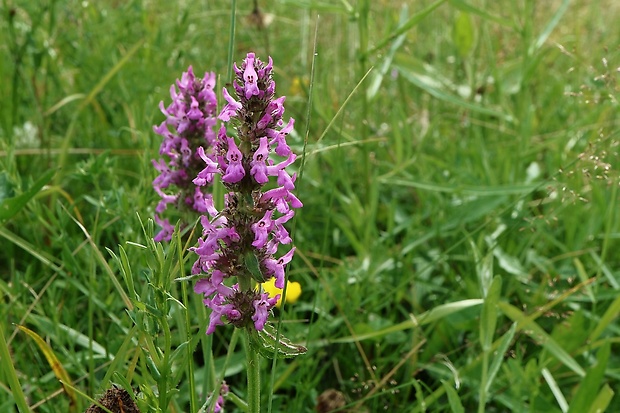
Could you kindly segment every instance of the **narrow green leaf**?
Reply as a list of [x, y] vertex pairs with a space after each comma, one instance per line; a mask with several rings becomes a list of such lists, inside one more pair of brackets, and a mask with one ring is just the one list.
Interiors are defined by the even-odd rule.
[[590, 251], [590, 255], [602, 272], [605, 276], [609, 284], [616, 290], [620, 290], [620, 283], [616, 279], [614, 275], [606, 263], [604, 263], [599, 255], [594, 251]]
[[586, 271], [584, 266], [579, 258], [573, 258], [573, 262], [577, 271], [577, 274], [581, 282], [585, 284], [584, 288], [586, 293], [592, 302], [597, 302], [596, 298], [593, 292], [591, 284], [587, 282], [589, 278]]
[[581, 382], [571, 402], [569, 413], [577, 413], [586, 412], [598, 396], [597, 392], [601, 386], [608, 363], [611, 348], [610, 341], [606, 341], [599, 349], [597, 353], [597, 359], [596, 364], [589, 369], [585, 377]]
[[614, 395], [614, 392], [608, 384], [605, 384], [589, 408], [588, 413], [599, 413], [607, 411], [607, 408], [612, 399]]
[[[181, 356], [187, 347], [188, 343], [189, 344], [186, 340], [185, 342], [181, 343], [172, 353], [169, 359], [169, 365], [173, 365], [176, 360]], [[188, 353], [184, 354], [187, 355], [187, 354]]]
[[564, 14], [567, 10], [570, 2], [570, 0], [564, 0], [556, 12], [549, 21], [541, 33], [531, 47], [529, 51], [530, 55], [536, 51], [541, 48], [557, 25]]
[[[102, 384], [107, 384], [115, 374], [120, 375], [119, 371], [125, 371], [124, 363], [133, 355], [132, 353], [140, 350], [137, 347], [137, 341], [135, 337], [138, 328], [135, 324], [125, 335], [122, 344], [118, 349], [107, 369], [105, 375], [101, 381]], [[119, 383], [123, 383], [120, 380]]]
[[448, 397], [448, 401], [452, 412], [455, 413], [464, 413], [465, 411], [458, 394], [451, 384], [443, 380], [442, 379], [442, 384], [445, 390]]
[[[4, 189], [0, 189], [0, 191], [5, 193], [0, 194], [0, 198], [3, 198], [0, 204], [0, 222], [6, 221], [18, 213], [52, 178], [56, 171], [55, 169], [50, 169], [43, 174], [40, 178], [36, 180], [28, 190], [17, 196], [9, 198], [6, 197], [8, 190]], [[8, 182], [5, 173], [4, 182]]]
[[[3, 373], [3, 377], [6, 381], [12, 393], [14, 404], [21, 413], [29, 413], [32, 411], [29, 406], [28, 402], [22, 388], [14, 365], [13, 364], [13, 359], [4, 335], [4, 320], [0, 322], [0, 367]], [[5, 297], [2, 297], [3, 301]]]
[[607, 309], [599, 321], [594, 329], [590, 334], [588, 338], [590, 342], [594, 341], [599, 338], [605, 329], [617, 318], [620, 311], [620, 295], [618, 295]]
[[448, 185], [395, 178], [391, 177], [380, 178], [381, 182], [386, 184], [397, 185], [431, 191], [435, 192], [452, 193], [469, 196], [494, 197], [504, 195], [517, 195], [530, 193], [540, 187], [540, 184], [509, 185], [501, 186], [490, 186], [480, 187], [461, 185]]
[[410, 329], [415, 327], [432, 323], [450, 315], [483, 303], [483, 299], [469, 299], [440, 305], [417, 316], [409, 320], [400, 323], [374, 332], [341, 338], [328, 340], [327, 343], [350, 343], [375, 338], [399, 331]]
[[244, 254], [243, 259], [244, 264], [246, 268], [250, 273], [252, 277], [256, 282], [260, 283], [264, 283], [266, 280], [266, 278], [262, 272], [260, 267], [260, 263], [253, 251], [249, 251]]
[[[385, 75], [387, 74], [390, 68], [396, 52], [402, 45], [406, 37], [406, 33], [404, 33], [397, 37], [396, 37], [390, 48], [390, 49], [379, 66], [371, 75], [370, 83], [366, 91], [367, 99], [369, 100], [375, 97], [381, 85]], [[408, 9], [406, 4], [402, 6], [399, 24], [404, 24], [407, 16], [406, 16]]]
[[161, 374], [157, 365], [153, 359], [152, 355], [151, 354], [148, 350], [144, 349], [143, 354], [145, 354], [146, 359], [148, 368], [151, 375], [157, 382], [161, 379]]
[[559, 406], [561, 411], [564, 413], [568, 412], [569, 407], [567, 402], [562, 392], [554, 378], [551, 373], [547, 368], [542, 368], [542, 374], [550, 388]]
[[118, 279], [105, 258], [102, 253], [99, 246], [95, 243], [90, 234], [84, 225], [72, 215], [71, 215], [67, 209], [63, 207], [63, 209], [71, 219], [78, 226], [85, 236], [88, 242], [91, 246], [97, 260], [105, 272], [111, 280], [127, 309], [132, 311], [133, 307], [133, 304], [125, 291], [122, 287]]
[[495, 378], [504, 360], [504, 357], [515, 335], [516, 331], [517, 324], [513, 323], [508, 331], [504, 335], [501, 340], [489, 369], [488, 373], [487, 382], [484, 384], [486, 388], [486, 393], [488, 393]]
[[497, 320], [497, 305], [500, 298], [502, 282], [500, 276], [495, 276], [492, 282], [486, 298], [485, 298], [481, 313], [480, 322], [480, 335], [481, 345], [484, 352], [488, 352], [492, 346]]
[[[103, 413], [115, 413], [110, 410], [100, 403], [100, 400], [95, 400], [87, 394], [82, 391], [78, 388], [69, 383], [60, 382], [65, 386], [66, 386], [70, 388], [77, 394], [81, 396], [85, 399], [90, 403], [92, 408], [93, 405], [99, 407], [100, 411]], [[89, 407], [86, 412], [87, 413], [91, 412], [91, 408]]]
[[472, 252], [476, 265], [476, 272], [482, 297], [486, 297], [493, 281], [493, 267], [494, 259], [492, 253], [487, 253], [483, 258], [480, 250], [471, 238], [468, 237], [468, 242]]
[[137, 399], [136, 394], [135, 394], [130, 382], [119, 372], [115, 372], [114, 375], [115, 380], [119, 383], [124, 390], [128, 392], [132, 399], [135, 400]]

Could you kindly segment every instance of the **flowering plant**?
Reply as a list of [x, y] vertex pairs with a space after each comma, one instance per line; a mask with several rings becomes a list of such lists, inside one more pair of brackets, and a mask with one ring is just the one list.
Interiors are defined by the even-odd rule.
[[[264, 289], [263, 284], [281, 291], [286, 285], [285, 268], [295, 253], [294, 247], [281, 254], [279, 246], [287, 246], [293, 242], [285, 225], [304, 204], [293, 194], [297, 175], [286, 170], [296, 159], [285, 138], [294, 127], [294, 119], [283, 122], [285, 96], [275, 98], [275, 83], [272, 77], [273, 63], [271, 57], [266, 64], [249, 52], [241, 66], [234, 65], [233, 96], [224, 88], [223, 93], [226, 103], [217, 117], [222, 123], [217, 134], [213, 133], [215, 104], [214, 74], [206, 74], [203, 79], [195, 78], [190, 68], [177, 83], [179, 94], [173, 85], [171, 92], [173, 102], [167, 109], [160, 105], [167, 119], [154, 130], [165, 138], [159, 153], [170, 157], [170, 162], [153, 162], [160, 174], [153, 185], [162, 198], [156, 210], [159, 215], [170, 203], [204, 213], [200, 218], [202, 233], [196, 245], [189, 249], [198, 256], [192, 268], [192, 275], [198, 279], [194, 287], [195, 292], [203, 295], [203, 303], [211, 310], [206, 334], [213, 334], [218, 326], [228, 323], [244, 330], [247, 338], [248, 412], [260, 411], [259, 355], [291, 357], [307, 351], [304, 347], [292, 344], [278, 333], [268, 323], [269, 314], [279, 301], [280, 295]], [[169, 222], [156, 215], [155, 220], [163, 228], [154, 241], [170, 239], [173, 229]], [[226, 190], [223, 200], [213, 200], [209, 190], [217, 176]], [[167, 195], [162, 191], [173, 184], [181, 190], [176, 195]], [[224, 205], [219, 211], [215, 206], [219, 201]], [[168, 126], [173, 126], [174, 132], [168, 131]]]
[[[194, 291], [205, 295], [204, 303], [212, 310], [207, 334], [213, 333], [217, 325], [224, 324], [224, 320], [238, 327], [245, 327], [252, 324], [256, 331], [263, 331], [270, 310], [278, 301], [280, 295], [272, 296], [253, 287], [252, 280], [259, 283], [275, 278], [275, 286], [283, 289], [285, 280], [284, 270], [294, 254], [294, 247], [281, 257], [276, 257], [280, 245], [290, 244], [292, 240], [283, 224], [294, 216], [294, 209], [303, 205], [291, 191], [295, 188], [296, 174], [290, 175], [285, 168], [294, 162], [296, 157], [284, 139], [295, 123], [292, 117], [285, 126], [282, 119], [285, 97], [274, 98], [275, 84], [271, 76], [272, 60], [265, 64], [249, 52], [240, 69], [235, 65], [236, 78], [233, 84], [238, 101], [223, 88], [223, 93], [227, 102], [218, 118], [224, 122], [218, 133], [213, 156], [208, 156], [201, 150], [200, 155], [206, 165], [193, 182], [199, 186], [209, 184], [216, 173], [221, 175], [221, 181], [228, 190], [224, 209], [219, 211], [214, 207], [212, 198], [205, 198], [206, 210], [211, 218], [202, 216], [203, 236], [193, 250], [198, 256], [191, 273], [208, 275], [196, 283]], [[274, 188], [263, 190], [272, 176], [278, 185]], [[228, 287], [223, 281], [235, 276], [238, 282]], [[284, 159], [277, 163], [269, 157], [274, 153]]]

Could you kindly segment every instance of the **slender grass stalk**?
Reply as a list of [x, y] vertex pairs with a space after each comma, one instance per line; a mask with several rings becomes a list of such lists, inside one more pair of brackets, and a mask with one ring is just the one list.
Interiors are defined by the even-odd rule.
[[486, 384], [488, 376], [489, 356], [489, 352], [485, 349], [482, 356], [482, 368], [480, 380], [479, 392], [479, 396], [478, 413], [484, 413], [487, 399], [487, 393]]
[[232, 69], [234, 58], [235, 30], [236, 32], [236, 0], [232, 0], [231, 5], [230, 28], [229, 40], [228, 47], [228, 59], [226, 73], [226, 82], [231, 82], [233, 77], [232, 73]]
[[[359, 2], [358, 19], [359, 45], [358, 56], [359, 54], [359, 68], [358, 77], [362, 77], [368, 70], [368, 55], [367, 55], [369, 40], [368, 34], [369, 26], [370, 0], [363, 0]], [[369, 129], [368, 118], [368, 111], [369, 107], [366, 89], [363, 94], [361, 94], [361, 118], [363, 121], [360, 125], [360, 134], [359, 139], [364, 140], [368, 137]], [[369, 149], [365, 144], [362, 148], [362, 164], [365, 184], [371, 186], [371, 177], [369, 157]], [[369, 194], [367, 193], [363, 195], [365, 199]]]
[[[303, 182], [303, 175], [305, 170], [305, 166], [312, 108], [315, 80], [315, 73], [317, 50], [319, 27], [319, 17], [317, 14], [314, 37], [313, 56], [311, 65], [307, 107], [303, 149], [302, 150], [302, 158], [299, 171], [299, 182]], [[271, 371], [270, 389], [267, 407], [268, 413], [272, 413], [273, 394], [275, 386], [276, 376], [275, 372], [278, 358], [277, 356], [280, 334], [280, 330], [282, 323], [286, 298], [288, 282], [288, 274], [286, 274], [286, 280], [281, 299], [282, 305], [278, 321], [277, 327], [276, 346], [272, 362]], [[290, 235], [294, 240], [294, 236], [297, 220], [294, 220]], [[311, 330], [312, 323], [309, 323], [308, 338]], [[314, 317], [314, 312], [311, 313]], [[301, 190], [298, 192], [301, 194]]]
[[[87, 325], [89, 338], [88, 343], [89, 360], [88, 364], [89, 384], [89, 390], [90, 394], [94, 394], [95, 374], [95, 360], [93, 352], [94, 322], [95, 308], [93, 300], [88, 299], [87, 315], [88, 323]], [[97, 295], [94, 286], [96, 285], [95, 278], [96, 270], [94, 260], [91, 264], [91, 268], [89, 272], [91, 281], [89, 284], [89, 292], [93, 297]]]
[[4, 323], [0, 323], [0, 365], [4, 373], [4, 375], [13, 394], [13, 398], [20, 412], [25, 413], [32, 412], [27, 402], [17, 375], [5, 338], [4, 331]]
[[[188, 343], [186, 347], [187, 353], [187, 374], [189, 385], [190, 411], [193, 412], [197, 411], [197, 407], [193, 358], [193, 348], [190, 344], [192, 339], [192, 334], [190, 313], [188, 309], [189, 299], [187, 289], [187, 283], [181, 282], [181, 288], [182, 300], [184, 307], [184, 318], [186, 333], [186, 339]], [[179, 231], [177, 234], [177, 251], [179, 262], [179, 277], [185, 277], [184, 267], [183, 249]]]

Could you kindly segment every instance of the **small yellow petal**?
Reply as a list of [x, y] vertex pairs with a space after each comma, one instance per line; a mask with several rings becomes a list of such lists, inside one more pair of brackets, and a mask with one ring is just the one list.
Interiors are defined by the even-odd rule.
[[300, 296], [302, 291], [301, 286], [299, 282], [288, 282], [287, 293], [286, 298], [286, 302], [291, 304], [297, 301]]
[[[297, 301], [301, 294], [302, 289], [300, 283], [287, 281], [287, 289], [286, 302], [291, 304]], [[282, 289], [275, 287], [275, 278], [271, 278], [271, 279], [264, 283], [262, 283], [263, 290], [269, 294], [269, 297], [273, 297], [278, 294], [282, 295], [283, 291]], [[279, 299], [275, 306], [279, 308], [281, 305], [281, 299]]]

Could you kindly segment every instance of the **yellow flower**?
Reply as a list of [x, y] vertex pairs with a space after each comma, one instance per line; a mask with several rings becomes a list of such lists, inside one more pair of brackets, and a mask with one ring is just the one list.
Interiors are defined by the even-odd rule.
[[[291, 304], [297, 301], [301, 294], [302, 289], [300, 283], [287, 281], [287, 286], [286, 303]], [[275, 287], [275, 277], [273, 277], [266, 282], [262, 284], [264, 291], [268, 293], [270, 298], [275, 296], [278, 294], [282, 295], [283, 290]], [[281, 297], [275, 305], [279, 308], [281, 305]]]

